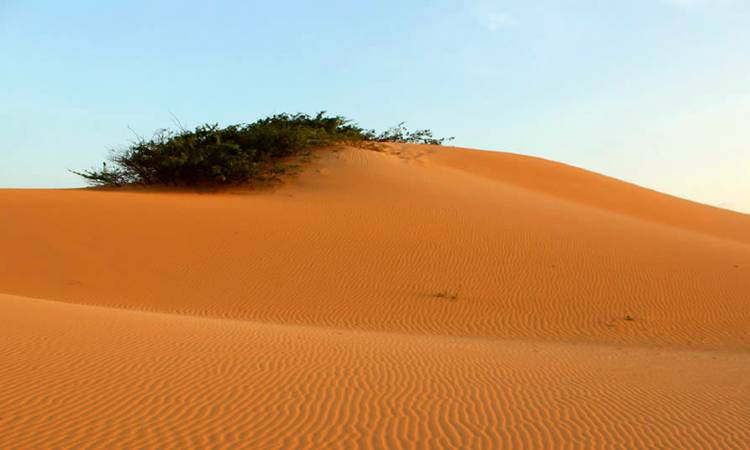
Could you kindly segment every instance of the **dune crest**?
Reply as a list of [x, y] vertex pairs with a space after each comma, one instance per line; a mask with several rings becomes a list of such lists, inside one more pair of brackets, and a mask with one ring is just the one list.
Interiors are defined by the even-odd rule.
[[436, 152], [433, 160], [440, 164], [501, 182], [511, 184], [573, 202], [628, 216], [722, 238], [750, 244], [750, 232], [747, 215], [700, 204], [668, 195], [572, 166], [538, 158], [509, 153], [481, 151], [451, 147], [450, 151]]
[[7, 324], [0, 339], [0, 448], [128, 447], [373, 448], [617, 447], [750, 448], [750, 385], [746, 380], [750, 365], [750, 216], [693, 203], [570, 166], [525, 156], [446, 147], [390, 145], [382, 153], [347, 147], [323, 152], [302, 175], [273, 190], [216, 194], [82, 190], [0, 190], [0, 314]]

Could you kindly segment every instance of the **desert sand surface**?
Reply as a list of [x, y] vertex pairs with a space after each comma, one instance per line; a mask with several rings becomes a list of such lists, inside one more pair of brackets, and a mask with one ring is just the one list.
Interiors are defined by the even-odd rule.
[[515, 154], [430, 146], [392, 145], [382, 152], [353, 148], [326, 149], [299, 175], [272, 189], [210, 193], [82, 190], [0, 190], [0, 448], [750, 448], [750, 216], [676, 198], [571, 166]]

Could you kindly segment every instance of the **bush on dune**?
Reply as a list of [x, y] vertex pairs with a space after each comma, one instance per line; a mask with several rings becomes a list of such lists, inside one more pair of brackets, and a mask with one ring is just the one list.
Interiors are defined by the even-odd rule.
[[254, 180], [274, 179], [286, 171], [283, 161], [306, 150], [338, 144], [346, 144], [377, 148], [377, 144], [383, 142], [397, 142], [441, 145], [446, 139], [435, 139], [430, 130], [408, 131], [402, 123], [382, 133], [363, 129], [342, 116], [328, 116], [323, 112], [313, 116], [305, 114], [278, 114], [252, 123], [220, 127], [216, 124], [201, 125], [192, 130], [173, 131], [165, 129], [157, 131], [151, 139], [140, 138], [127, 149], [113, 153], [108, 166], [105, 162], [100, 170], [72, 171], [94, 186], [119, 186], [132, 184], [186, 186], [212, 186], [238, 184]]
[[405, 127], [405, 122], [402, 122], [397, 125], [375, 136], [371, 136], [372, 140], [379, 142], [415, 143], [416, 144], [442, 145], [445, 141], [454, 139], [452, 138], [435, 138], [429, 129], [410, 131]]

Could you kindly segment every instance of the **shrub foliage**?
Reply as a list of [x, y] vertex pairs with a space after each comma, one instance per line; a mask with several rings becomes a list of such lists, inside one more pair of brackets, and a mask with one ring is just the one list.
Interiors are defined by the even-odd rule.
[[72, 171], [93, 185], [114, 186], [133, 184], [187, 186], [209, 186], [233, 184], [274, 178], [285, 171], [283, 161], [306, 150], [342, 143], [374, 147], [380, 142], [423, 143], [441, 145], [446, 139], [435, 139], [430, 130], [408, 131], [402, 123], [382, 133], [363, 129], [342, 116], [329, 116], [322, 112], [312, 116], [305, 114], [278, 114], [252, 123], [220, 127], [216, 124], [201, 125], [192, 130], [173, 131], [165, 129], [157, 131], [151, 139], [139, 138], [125, 150], [113, 152], [110, 158], [110, 164], [104, 163], [100, 170]]

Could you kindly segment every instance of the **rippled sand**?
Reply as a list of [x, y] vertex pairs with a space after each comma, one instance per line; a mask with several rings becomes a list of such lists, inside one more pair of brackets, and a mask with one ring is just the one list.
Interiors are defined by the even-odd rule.
[[685, 201], [562, 164], [510, 154], [441, 147], [393, 145], [383, 153], [351, 148], [323, 152], [301, 176], [273, 190], [211, 194], [84, 190], [0, 190], [0, 448], [238, 448], [446, 448], [551, 447], [750, 448], [750, 217]]

